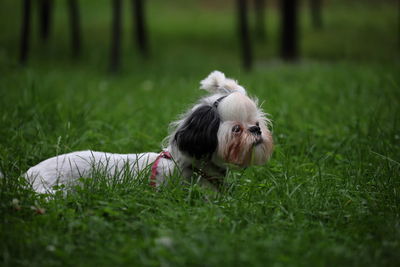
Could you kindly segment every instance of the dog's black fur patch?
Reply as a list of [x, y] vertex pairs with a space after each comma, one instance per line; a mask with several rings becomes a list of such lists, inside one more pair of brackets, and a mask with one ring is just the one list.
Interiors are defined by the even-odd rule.
[[220, 118], [216, 108], [208, 105], [203, 105], [196, 109], [184, 122], [175, 135], [174, 140], [177, 144], [178, 148], [182, 151], [197, 159], [200, 159], [210, 157], [217, 147], [218, 143], [217, 135], [220, 122]]

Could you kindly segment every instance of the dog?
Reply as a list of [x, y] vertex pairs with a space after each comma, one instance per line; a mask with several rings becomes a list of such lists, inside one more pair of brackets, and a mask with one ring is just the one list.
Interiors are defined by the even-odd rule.
[[37, 193], [54, 193], [54, 186], [75, 184], [80, 177], [90, 177], [96, 169], [101, 169], [111, 177], [126, 175], [130, 177], [137, 177], [139, 173], [146, 169], [151, 170], [149, 181], [150, 186], [157, 187], [167, 182], [169, 178], [177, 169], [183, 178], [189, 179], [197, 174], [199, 184], [219, 192], [223, 186], [228, 167], [234, 165], [243, 168], [252, 165], [261, 165], [266, 163], [271, 156], [273, 149], [273, 138], [270, 130], [271, 122], [263, 111], [258, 106], [258, 101], [249, 97], [245, 89], [234, 80], [226, 77], [222, 72], [212, 71], [209, 76], [200, 82], [200, 89], [207, 90], [210, 94], [202, 98], [188, 110], [180, 116], [178, 120], [170, 124], [170, 134], [164, 139], [162, 153], [118, 154], [93, 151], [81, 151], [60, 155], [47, 159], [28, 170], [25, 176]]

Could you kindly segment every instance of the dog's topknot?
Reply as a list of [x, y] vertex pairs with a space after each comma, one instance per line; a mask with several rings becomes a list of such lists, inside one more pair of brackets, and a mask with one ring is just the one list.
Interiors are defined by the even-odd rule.
[[235, 81], [235, 80], [228, 78], [225, 77], [224, 73], [223, 73], [219, 71], [214, 71], [209, 74], [210, 75], [199, 83], [201, 84], [200, 89], [201, 89], [205, 90], [211, 93], [217, 93], [228, 94], [234, 92], [239, 92], [245, 95], [246, 95], [246, 90]]

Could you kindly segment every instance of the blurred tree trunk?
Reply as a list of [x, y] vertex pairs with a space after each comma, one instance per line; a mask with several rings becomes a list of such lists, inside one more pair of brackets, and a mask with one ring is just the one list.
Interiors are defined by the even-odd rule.
[[110, 70], [112, 72], [116, 72], [119, 70], [120, 66], [120, 62], [121, 38], [122, 18], [121, 14], [122, 4], [121, 0], [113, 0], [112, 3], [112, 20], [111, 47]]
[[133, 12], [135, 33], [136, 39], [135, 37], [140, 52], [143, 56], [147, 56], [148, 54], [148, 44], [146, 26], [146, 20], [145, 13], [144, 0], [132, 0]]
[[29, 49], [30, 34], [31, 28], [31, 0], [23, 0], [22, 7], [23, 7], [22, 20], [21, 30], [20, 43], [20, 56], [19, 60], [21, 64], [25, 64], [27, 60]]
[[266, 3], [265, 5], [265, 0], [254, 0], [255, 15], [256, 23], [255, 28], [256, 36], [259, 40], [264, 41], [266, 38], [265, 17], [265, 9]]
[[298, 22], [297, 18], [298, 12], [298, 0], [281, 0], [281, 46], [280, 44], [281, 50], [281, 56], [284, 60], [289, 61], [293, 61], [297, 60], [298, 56]]
[[310, 0], [310, 8], [312, 24], [315, 29], [320, 29], [323, 27], [322, 14], [322, 0]]
[[237, 0], [238, 23], [239, 33], [239, 39], [241, 49], [242, 63], [245, 70], [250, 70], [252, 66], [252, 56], [250, 36], [249, 31], [247, 11], [247, 5], [248, 1], [246, 0]]
[[50, 35], [52, 20], [53, 3], [54, 4], [53, 0], [40, 0], [39, 4], [40, 4], [39, 12], [40, 12], [39, 16], [40, 32], [40, 36], [42, 41], [48, 41]]
[[80, 21], [80, 17], [79, 8], [78, 4], [76, 0], [68, 0], [67, 4], [68, 4], [69, 19], [71, 32], [71, 38], [72, 56], [76, 58], [80, 55], [81, 51], [81, 42]]

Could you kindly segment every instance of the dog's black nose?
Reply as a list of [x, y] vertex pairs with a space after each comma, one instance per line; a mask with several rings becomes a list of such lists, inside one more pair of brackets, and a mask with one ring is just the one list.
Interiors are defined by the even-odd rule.
[[249, 128], [249, 132], [250, 132], [257, 135], [261, 135], [261, 130], [259, 126], [253, 126]]

